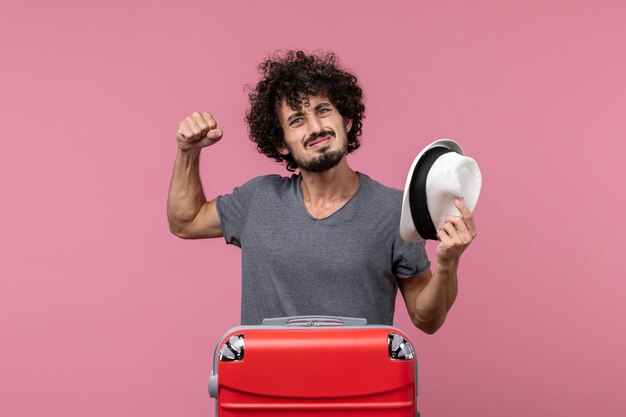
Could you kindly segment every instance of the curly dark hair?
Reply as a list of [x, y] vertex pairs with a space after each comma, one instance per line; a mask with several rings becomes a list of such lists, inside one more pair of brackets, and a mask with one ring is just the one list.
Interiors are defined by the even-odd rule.
[[259, 152], [279, 162], [285, 161], [287, 171], [295, 171], [298, 166], [290, 154], [282, 155], [277, 150], [284, 145], [284, 133], [279, 120], [278, 109], [283, 99], [295, 111], [301, 109], [306, 96], [321, 95], [326, 96], [344, 118], [352, 121], [352, 127], [348, 133], [347, 154], [360, 147], [359, 137], [361, 132], [364, 113], [363, 94], [356, 77], [338, 66], [338, 59], [334, 53], [327, 53], [323, 55], [306, 54], [302, 51], [289, 50], [283, 56], [277, 55], [264, 61], [257, 68], [263, 77], [249, 94], [251, 106], [245, 117], [248, 127], [250, 138], [256, 145]]

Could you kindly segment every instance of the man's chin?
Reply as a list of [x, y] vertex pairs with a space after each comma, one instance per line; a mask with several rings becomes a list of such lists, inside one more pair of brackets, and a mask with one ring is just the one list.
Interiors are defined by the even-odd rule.
[[346, 152], [339, 150], [334, 151], [326, 152], [325, 153], [305, 162], [300, 161], [296, 161], [300, 169], [311, 172], [321, 172], [326, 171], [336, 166], [340, 163], [344, 156]]

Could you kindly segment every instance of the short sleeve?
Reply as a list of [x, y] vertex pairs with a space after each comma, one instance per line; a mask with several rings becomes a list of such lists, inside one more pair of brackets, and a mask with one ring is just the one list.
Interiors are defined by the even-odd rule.
[[393, 266], [392, 273], [398, 278], [407, 278], [422, 274], [424, 272], [431, 266], [425, 248], [425, 241], [421, 241], [416, 243], [407, 242], [402, 239], [398, 235], [395, 240], [394, 244], [393, 259]]
[[241, 235], [245, 225], [246, 219], [255, 195], [262, 183], [263, 177], [258, 177], [251, 180], [239, 187], [234, 188], [232, 193], [224, 195], [218, 196], [216, 200], [218, 214], [220, 218], [221, 227], [226, 243], [235, 245], [241, 248]]

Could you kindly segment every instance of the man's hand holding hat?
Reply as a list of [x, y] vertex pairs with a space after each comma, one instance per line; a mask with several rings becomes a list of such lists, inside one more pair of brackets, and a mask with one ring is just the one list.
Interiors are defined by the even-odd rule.
[[459, 144], [449, 139], [440, 139], [426, 146], [415, 159], [408, 174], [403, 197], [403, 203], [400, 222], [400, 235], [404, 240], [414, 242], [428, 239], [441, 241], [444, 245], [441, 254], [448, 253], [450, 249], [458, 250], [457, 244], [468, 243], [476, 236], [476, 230], [471, 213], [477, 202], [482, 182], [481, 174], [477, 164], [472, 158], [465, 156]]
[[447, 216], [444, 224], [437, 234], [440, 242], [436, 251], [437, 259], [439, 264], [451, 262], [458, 262], [461, 255], [477, 235], [477, 232], [472, 213], [470, 211], [462, 201], [458, 199], [454, 199], [454, 204], [463, 216]]

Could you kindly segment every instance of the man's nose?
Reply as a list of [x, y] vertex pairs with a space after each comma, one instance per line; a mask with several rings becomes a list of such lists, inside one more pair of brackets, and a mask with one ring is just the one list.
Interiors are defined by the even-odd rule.
[[311, 134], [318, 133], [322, 131], [322, 126], [321, 122], [317, 116], [318, 115], [311, 115], [309, 118], [309, 134]]

